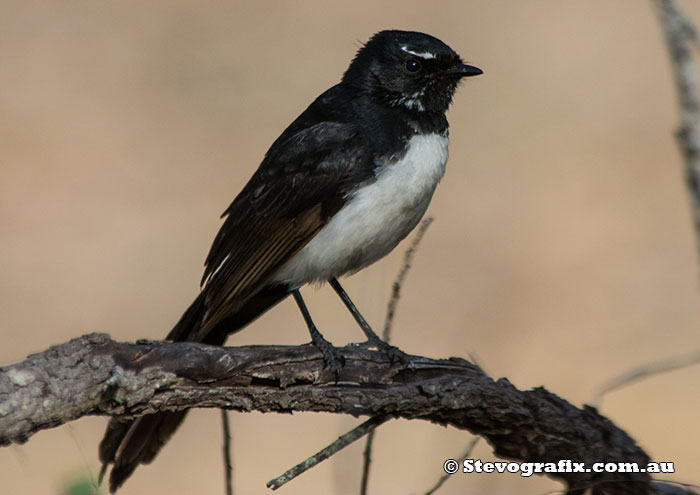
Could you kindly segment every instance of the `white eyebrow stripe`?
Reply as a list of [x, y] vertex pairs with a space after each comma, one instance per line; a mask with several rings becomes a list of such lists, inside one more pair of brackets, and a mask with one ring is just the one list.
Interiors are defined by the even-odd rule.
[[401, 46], [401, 50], [405, 52], [420, 58], [427, 59], [432, 59], [436, 58], [435, 54], [428, 52], [416, 52], [411, 50], [406, 46]]

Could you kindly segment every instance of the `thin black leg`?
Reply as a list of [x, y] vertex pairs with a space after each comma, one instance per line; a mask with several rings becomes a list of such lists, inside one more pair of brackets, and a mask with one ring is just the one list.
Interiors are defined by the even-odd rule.
[[336, 278], [332, 278], [328, 281], [339, 296], [354, 318], [370, 342], [373, 343], [381, 340], [379, 336], [375, 333], [356, 307], [348, 295], [341, 286]]
[[379, 350], [387, 354], [392, 361], [400, 361], [412, 364], [407, 355], [396, 347], [391, 345], [384, 341], [375, 333], [356, 307], [342, 287], [336, 278], [332, 278], [328, 281], [339, 296], [367, 337], [367, 345], [376, 347]]
[[301, 295], [297, 288], [291, 292], [301, 312], [307, 326], [312, 339], [312, 343], [321, 351], [325, 363], [338, 377], [341, 367], [338, 354], [336, 348], [322, 336], [316, 327]]

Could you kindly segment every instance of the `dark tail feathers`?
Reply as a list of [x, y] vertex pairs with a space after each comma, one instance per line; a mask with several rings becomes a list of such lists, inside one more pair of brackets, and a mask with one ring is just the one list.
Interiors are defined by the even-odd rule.
[[[186, 411], [159, 413], [143, 416], [133, 420], [111, 419], [99, 447], [99, 459], [104, 464], [100, 476], [101, 480], [109, 464], [113, 465], [110, 475], [109, 484], [110, 493], [114, 493], [118, 489], [140, 464], [148, 464], [153, 460], [159, 451], [172, 435], [186, 416]], [[289, 293], [287, 288], [282, 285], [263, 289], [246, 303], [239, 311], [225, 319], [203, 338], [202, 342], [215, 345], [223, 345], [228, 335], [244, 327], [271, 307], [286, 297]], [[188, 341], [200, 327], [206, 311], [205, 297], [203, 291], [194, 301], [168, 335], [166, 340], [179, 341]]]

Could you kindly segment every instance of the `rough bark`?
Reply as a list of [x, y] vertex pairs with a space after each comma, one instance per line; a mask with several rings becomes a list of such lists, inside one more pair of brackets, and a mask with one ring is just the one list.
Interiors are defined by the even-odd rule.
[[[597, 462], [648, 462], [648, 457], [627, 434], [591, 407], [577, 408], [541, 387], [521, 392], [505, 379], [492, 380], [476, 366], [460, 358], [437, 360], [415, 356], [410, 367], [389, 361], [382, 353], [352, 346], [340, 349], [345, 362], [337, 382], [333, 373], [324, 368], [320, 353], [313, 346], [253, 346], [229, 348], [191, 343], [154, 342], [118, 343], [103, 334], [89, 334], [28, 357], [25, 361], [0, 369], [0, 445], [26, 441], [33, 433], [88, 415], [137, 416], [158, 411], [200, 407], [269, 412], [320, 411], [346, 414], [421, 419], [466, 430], [485, 437], [498, 456], [521, 461], [554, 463], [563, 458], [590, 464]], [[647, 474], [560, 473], [552, 475], [573, 487], [595, 487], [595, 493], [647, 493]]]
[[676, 86], [679, 105], [681, 111], [679, 128], [676, 135], [684, 159], [686, 183], [691, 201], [698, 251], [700, 255], [700, 97], [696, 65], [691, 52], [692, 43], [700, 47], [700, 38], [693, 24], [682, 11], [677, 0], [652, 0], [664, 33]]

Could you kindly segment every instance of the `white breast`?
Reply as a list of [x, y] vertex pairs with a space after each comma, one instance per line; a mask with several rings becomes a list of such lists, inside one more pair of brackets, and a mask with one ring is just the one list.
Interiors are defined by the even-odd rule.
[[387, 254], [417, 225], [427, 208], [437, 185], [444, 173], [448, 154], [448, 138], [445, 134], [414, 135], [409, 141], [407, 151], [400, 160], [380, 166], [375, 181], [355, 191], [343, 207], [311, 241], [273, 276], [273, 281], [299, 286], [308, 283], [322, 281], [364, 268]]

